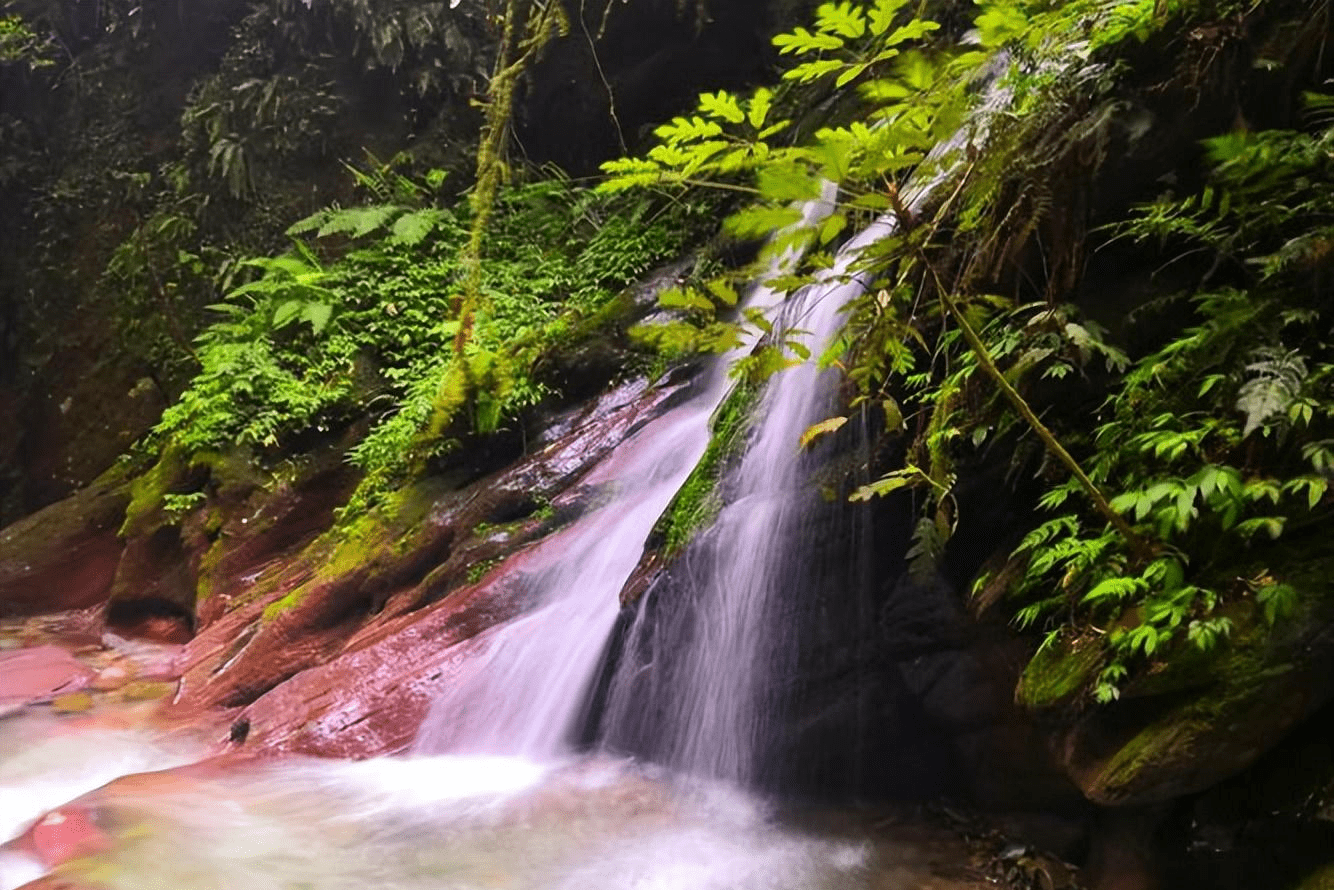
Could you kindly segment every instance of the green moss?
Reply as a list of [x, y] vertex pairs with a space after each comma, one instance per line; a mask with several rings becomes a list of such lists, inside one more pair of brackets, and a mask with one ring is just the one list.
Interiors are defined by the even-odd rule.
[[[1150, 723], [1117, 749], [1099, 769], [1094, 783], [1095, 797], [1114, 802], [1123, 796], [1151, 794], [1164, 776], [1179, 781], [1188, 780], [1198, 761], [1200, 771], [1220, 770], [1218, 752], [1259, 754], [1274, 740], [1268, 737], [1282, 733], [1274, 728], [1290, 717], [1287, 704], [1275, 698], [1283, 691], [1273, 681], [1292, 670], [1292, 665], [1279, 665], [1265, 669], [1249, 652], [1224, 661], [1219, 681]], [[1167, 789], [1167, 797], [1186, 791], [1199, 790], [1190, 786]], [[1251, 757], [1234, 765], [1238, 769], [1248, 764]], [[1233, 770], [1222, 768], [1224, 774]]]
[[723, 504], [718, 489], [727, 461], [741, 449], [744, 444], [751, 410], [759, 388], [752, 384], [738, 384], [715, 412], [711, 421], [712, 436], [704, 455], [683, 485], [655, 530], [655, 536], [660, 536], [667, 554], [677, 553], [685, 547], [697, 532], [715, 519]]
[[467, 574], [467, 583], [474, 584], [480, 581], [489, 572], [503, 561], [503, 557], [492, 557], [494, 558], [479, 561], [472, 564], [468, 567]]
[[166, 518], [164, 512], [167, 497], [181, 482], [187, 470], [186, 461], [178, 448], [167, 447], [162, 452], [157, 462], [148, 470], [134, 479], [130, 486], [130, 500], [119, 533], [123, 538], [147, 532], [162, 524]]
[[1104, 655], [1101, 640], [1079, 636], [1057, 641], [1051, 645], [1040, 648], [1027, 665], [1020, 679], [1016, 695], [1018, 702], [1030, 708], [1040, 710], [1071, 704], [1086, 691], [1095, 679], [1102, 664]]
[[1184, 657], [1172, 657], [1128, 685], [1124, 696], [1146, 704], [1156, 714], [1107, 756], [1088, 779], [1087, 786], [1092, 799], [1114, 803], [1129, 799], [1157, 799], [1192, 792], [1247, 765], [1276, 742], [1296, 722], [1307, 715], [1311, 702], [1304, 672], [1310, 669], [1303, 644], [1275, 647], [1268, 628], [1255, 610], [1232, 610], [1235, 629], [1228, 644], [1204, 660], [1188, 646], [1183, 648]]
[[313, 567], [311, 576], [282, 597], [265, 607], [262, 618], [266, 623], [298, 606], [313, 592], [356, 574], [376, 574], [399, 557], [419, 546], [423, 520], [438, 494], [432, 486], [424, 483], [404, 487], [387, 496], [382, 504], [372, 511], [346, 516], [308, 546], [301, 558], [301, 563]]

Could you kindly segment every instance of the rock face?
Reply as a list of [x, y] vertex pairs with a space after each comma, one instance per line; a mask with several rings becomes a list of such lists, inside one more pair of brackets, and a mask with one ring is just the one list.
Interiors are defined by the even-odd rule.
[[81, 608], [101, 603], [107, 598], [124, 547], [116, 534], [129, 501], [128, 484], [113, 471], [67, 499], [51, 505], [0, 531], [0, 616], [30, 614]]
[[[838, 497], [812, 497], [803, 508], [804, 531], [786, 546], [799, 555], [780, 581], [775, 615], [735, 615], [735, 621], [775, 621], [773, 645], [787, 650], [780, 669], [757, 693], [770, 703], [758, 741], [758, 782], [773, 788], [824, 798], [928, 798], [947, 794], [1001, 809], [1083, 810], [1081, 796], [1048, 752], [1039, 726], [1013, 701], [1013, 688], [1030, 651], [1003, 626], [971, 615], [956, 581], [940, 576], [917, 580], [907, 573], [905, 555], [910, 543], [911, 505], [897, 500], [855, 506]], [[613, 749], [653, 760], [669, 758], [662, 719], [676, 710], [686, 651], [699, 630], [698, 573], [715, 558], [724, 558], [706, 531], [672, 560], [651, 553], [644, 563], [651, 577], [639, 602], [628, 607], [592, 705], [587, 738], [603, 738]]]
[[[1074, 639], [1046, 651], [1029, 665], [1018, 688], [1019, 701], [1041, 714], [1052, 727], [1055, 746], [1066, 771], [1092, 802], [1115, 806], [1162, 803], [1204, 790], [1242, 771], [1328, 702], [1334, 689], [1334, 623], [1321, 604], [1269, 631], [1256, 609], [1243, 602], [1231, 616], [1238, 630], [1215, 653], [1192, 653], [1183, 645], [1173, 658], [1129, 683], [1118, 702], [1103, 708], [1086, 707], [1087, 685], [1101, 666], [1101, 649], [1094, 640]], [[1307, 582], [1325, 586], [1323, 567], [1314, 565]]]
[[589, 406], [553, 420], [532, 454], [509, 468], [459, 487], [434, 479], [403, 493], [393, 514], [367, 519], [334, 537], [321, 535], [280, 563], [252, 565], [236, 579], [211, 590], [227, 607], [214, 606], [178, 662], [183, 679], [177, 709], [236, 708], [233, 738], [252, 747], [363, 757], [398, 750], [410, 742], [435, 689], [448, 682], [450, 666], [466, 656], [468, 640], [523, 613], [531, 604], [525, 596], [524, 576], [561, 554], [540, 539], [581, 512], [584, 496], [578, 481], [624, 439], [663, 408], [681, 387], [648, 387], [642, 382], [616, 388]]
[[95, 676], [91, 670], [63, 649], [49, 645], [45, 645], [11, 652], [0, 652], [0, 716], [12, 708], [39, 701], [48, 701], [64, 694], [74, 693], [84, 688]]

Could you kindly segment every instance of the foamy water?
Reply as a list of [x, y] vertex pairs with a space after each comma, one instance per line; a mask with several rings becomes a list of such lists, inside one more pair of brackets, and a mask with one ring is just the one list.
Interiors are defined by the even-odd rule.
[[[299, 760], [206, 773], [192, 771], [123, 778], [80, 800], [111, 840], [110, 849], [59, 867], [58, 875], [116, 890], [339, 890], [372, 887], [384, 890], [838, 890], [869, 885], [870, 846], [863, 841], [818, 839], [776, 826], [763, 802], [724, 785], [689, 784], [615, 760], [580, 760], [543, 764], [520, 758], [444, 756], [350, 762]], [[42, 869], [29, 859], [0, 853], [0, 872], [8, 889], [38, 876]], [[7, 785], [5, 797], [23, 788]]]

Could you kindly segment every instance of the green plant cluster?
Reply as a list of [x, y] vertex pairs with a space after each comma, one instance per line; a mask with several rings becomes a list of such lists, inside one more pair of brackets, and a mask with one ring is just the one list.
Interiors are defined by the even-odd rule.
[[750, 427], [750, 419], [758, 390], [755, 385], [743, 381], [738, 383], [718, 407], [711, 419], [711, 438], [704, 454], [682, 486], [655, 530], [655, 534], [661, 536], [664, 552], [670, 556], [683, 550], [696, 533], [710, 525], [724, 506], [719, 488], [730, 461], [743, 450]]
[[50, 67], [54, 62], [50, 57], [50, 42], [34, 32], [21, 16], [15, 15], [0, 16], [0, 65], [20, 65], [32, 68]]
[[[685, 204], [666, 208], [645, 197], [605, 198], [556, 177], [513, 188], [502, 193], [486, 244], [482, 279], [489, 301], [461, 355], [450, 348], [459, 327], [460, 249], [468, 236], [467, 205], [444, 209], [425, 202], [429, 186], [386, 186], [377, 193], [406, 201], [323, 210], [291, 227], [294, 248], [284, 255], [246, 260], [243, 266], [256, 275], [211, 308], [221, 316], [198, 337], [196, 349], [202, 369], [178, 402], [165, 412], [155, 434], [188, 454], [240, 444], [278, 452], [302, 434], [335, 431], [369, 413], [369, 430], [351, 450], [349, 459], [367, 474], [361, 497], [372, 498], [413, 466], [447, 451], [463, 433], [491, 433], [552, 392], [539, 370], [541, 357], [593, 332], [587, 326], [626, 287], [653, 264], [675, 254], [706, 214]], [[440, 381], [459, 363], [466, 364], [471, 388], [462, 394], [468, 410], [440, 438], [426, 438]]]
[[[1208, 185], [1198, 194], [1144, 206], [1120, 230], [1127, 238], [1160, 241], [1166, 251], [1201, 252], [1210, 265], [1198, 288], [1140, 310], [1140, 325], [1160, 325], [1174, 313], [1185, 313], [1188, 322], [1135, 362], [1114, 382], [1090, 446], [1090, 476], [1118, 493], [1110, 503], [1137, 528], [1138, 546], [1069, 510], [1069, 485], [1056, 486], [1042, 498], [1043, 507], [1062, 514], [1035, 529], [1018, 548], [1028, 565], [1018, 592], [1034, 599], [1018, 613], [1025, 626], [1063, 613], [1107, 629], [1111, 656], [1095, 692], [1102, 701], [1114, 698], [1132, 663], [1183, 641], [1208, 652], [1233, 630], [1223, 608], [1229, 601], [1252, 600], [1270, 625], [1299, 609], [1298, 591], [1284, 580], [1285, 567], [1273, 542], [1309, 536], [1332, 512], [1326, 496], [1334, 470], [1334, 318], [1324, 289], [1334, 237], [1334, 188], [1329, 187], [1334, 129], [1327, 125], [1308, 132], [1273, 131], [1217, 137], [1205, 145], [1211, 169]], [[1327, 99], [1316, 96], [1313, 108], [1328, 107]]]
[[[769, 239], [761, 260], [732, 279], [668, 294], [663, 303], [689, 314], [676, 328], [654, 333], [669, 350], [725, 350], [738, 340], [738, 327], [766, 319], [719, 320], [734, 301], [735, 279], [764, 269], [785, 251], [803, 251], [804, 262], [765, 281], [789, 294], [833, 269], [831, 249], [846, 232], [880, 215], [895, 226], [846, 271], [874, 284], [848, 306], [844, 332], [818, 359], [843, 368], [857, 391], [850, 407], [878, 406], [886, 432], [907, 437], [905, 464], [853, 492], [854, 500], [910, 491], [923, 509], [910, 554], [916, 571], [932, 572], [958, 522], [957, 466], [998, 443], [1017, 448], [1016, 465], [1045, 453], [1044, 475], [1058, 480], [1040, 503], [1062, 514], [1034, 530], [1017, 549], [1018, 581], [1009, 583], [1020, 627], [1046, 624], [1049, 644], [1072, 626], [1102, 634], [1105, 644], [1096, 697], [1110, 702], [1135, 666], [1166, 655], [1175, 641], [1209, 652], [1231, 632], [1226, 603], [1253, 599], [1269, 623], [1296, 609], [1298, 596], [1264, 546], [1322, 519], [1331, 457], [1330, 324], [1325, 290], [1330, 252], [1329, 129], [1222, 136], [1206, 145], [1213, 179], [1204, 193], [1143, 208], [1118, 232], [1122, 237], [1211, 258], [1199, 289], [1170, 300], [1147, 350], [1132, 351], [1068, 304], [1090, 236], [1056, 204], [1053, 182], [1091, 175], [1107, 156], [1121, 86], [1142, 43], [1188, 23], [1235, 20], [1256, 10], [1223, 4], [980, 2], [971, 33], [950, 33], [898, 0], [855, 2], [822, 3], [812, 24], [774, 39], [781, 52], [797, 59], [777, 90], [702, 95], [697, 110], [657, 129], [659, 144], [643, 156], [608, 163], [606, 190], [715, 188], [748, 196], [749, 203], [725, 224], [737, 236]], [[1030, 401], [1065, 388], [1079, 397], [1100, 389], [1106, 396], [1096, 437], [1086, 435], [1087, 418], [1041, 417]], [[858, 99], [844, 121], [803, 134], [792, 115], [821, 86], [829, 97], [855, 90]], [[789, 333], [773, 336], [742, 372], [761, 377], [810, 355]], [[827, 181], [841, 190], [835, 213], [815, 225], [802, 225], [798, 203], [818, 198]], [[1035, 247], [1043, 252], [1045, 281], [1015, 281], [1020, 256]], [[839, 428], [848, 417], [834, 417], [793, 436], [805, 442]], [[1205, 61], [1182, 58], [1180, 80], [1198, 80]], [[1316, 98], [1313, 108], [1328, 121], [1329, 100]], [[1055, 225], [1055, 243], [1037, 240]]]

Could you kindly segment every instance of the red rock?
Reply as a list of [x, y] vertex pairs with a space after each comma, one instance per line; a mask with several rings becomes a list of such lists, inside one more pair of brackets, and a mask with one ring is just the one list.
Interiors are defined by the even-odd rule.
[[193, 635], [187, 619], [182, 616], [156, 615], [143, 615], [131, 621], [118, 623], [116, 630], [122, 635], [132, 639], [171, 644], [181, 644], [188, 643]]
[[49, 644], [32, 648], [0, 653], [0, 706], [22, 704], [45, 700], [84, 689], [95, 676], [94, 671], [61, 648]]
[[107, 598], [124, 545], [116, 535], [129, 499], [128, 486], [112, 472], [72, 496], [47, 507], [0, 530], [0, 614], [32, 615], [88, 607], [102, 602]]
[[68, 805], [48, 813], [29, 830], [29, 845], [46, 868], [53, 868], [73, 858], [108, 851], [111, 847], [111, 840], [97, 825], [91, 812], [84, 807], [76, 805]]

